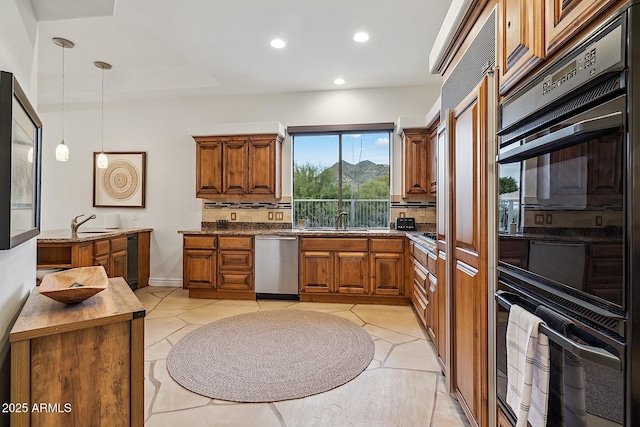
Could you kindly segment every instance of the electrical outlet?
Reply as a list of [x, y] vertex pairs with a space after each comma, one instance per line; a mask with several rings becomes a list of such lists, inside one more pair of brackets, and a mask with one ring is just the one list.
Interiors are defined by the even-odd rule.
[[230, 217], [231, 220], [234, 221], [237, 219], [236, 212], [231, 212]]
[[272, 212], [268, 212], [268, 220], [272, 220], [271, 221], [274, 219], [274, 213]]
[[542, 214], [535, 214], [535, 224], [540, 225], [544, 224], [544, 215]]
[[552, 214], [546, 214], [546, 224], [552, 224]]
[[139, 212], [135, 211], [133, 213], [133, 220], [138, 220], [138, 213]]
[[399, 213], [399, 217], [403, 218], [405, 217], [405, 213], [406, 212], [402, 211], [400, 212]]
[[276, 212], [275, 215], [275, 220], [278, 221], [282, 221], [283, 219], [283, 213], [281, 212]]
[[595, 222], [596, 226], [601, 226], [603, 225], [602, 216], [599, 216], [599, 215], [595, 217]]

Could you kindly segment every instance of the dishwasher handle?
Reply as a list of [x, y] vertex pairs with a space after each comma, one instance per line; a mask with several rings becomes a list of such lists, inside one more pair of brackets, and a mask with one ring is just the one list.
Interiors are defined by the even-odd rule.
[[256, 241], [257, 240], [285, 240], [294, 241], [298, 239], [297, 237], [285, 236], [268, 236], [270, 235], [260, 236], [259, 235], [255, 236]]

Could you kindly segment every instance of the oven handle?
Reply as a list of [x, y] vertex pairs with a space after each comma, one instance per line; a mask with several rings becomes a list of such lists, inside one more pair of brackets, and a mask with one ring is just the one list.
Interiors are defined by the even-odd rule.
[[504, 164], [518, 162], [544, 154], [556, 149], [564, 148], [596, 137], [607, 133], [611, 130], [622, 127], [623, 121], [623, 117], [622, 112], [615, 112], [610, 114], [578, 122], [533, 140], [527, 142], [515, 148], [497, 156], [497, 163]]
[[[614, 369], [618, 371], [622, 371], [622, 362], [618, 357], [602, 348], [581, 344], [576, 342], [562, 334], [550, 328], [545, 324], [539, 324], [539, 332], [544, 334], [553, 342], [559, 345], [566, 350], [585, 359], [604, 366]], [[495, 295], [496, 302], [509, 311], [513, 304], [506, 297], [520, 299], [518, 295], [498, 290]]]

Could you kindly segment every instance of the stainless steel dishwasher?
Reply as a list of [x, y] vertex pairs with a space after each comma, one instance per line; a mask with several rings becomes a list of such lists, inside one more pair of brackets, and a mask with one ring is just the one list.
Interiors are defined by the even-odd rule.
[[298, 238], [294, 236], [274, 235], [256, 235], [255, 240], [255, 290], [257, 298], [286, 299], [299, 299], [298, 274]]

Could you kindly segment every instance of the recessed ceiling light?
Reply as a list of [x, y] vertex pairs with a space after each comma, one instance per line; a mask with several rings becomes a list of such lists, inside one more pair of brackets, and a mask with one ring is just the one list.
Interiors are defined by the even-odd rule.
[[341, 78], [337, 78], [332, 82], [336, 85], [341, 85], [345, 84], [345, 80]]
[[281, 39], [275, 38], [277, 39], [273, 39], [270, 43], [273, 48], [275, 48], [280, 49], [285, 47], [286, 43]]
[[357, 42], [361, 43], [365, 42], [369, 40], [369, 36], [367, 33], [363, 32], [359, 32], [354, 35], [353, 39]]

